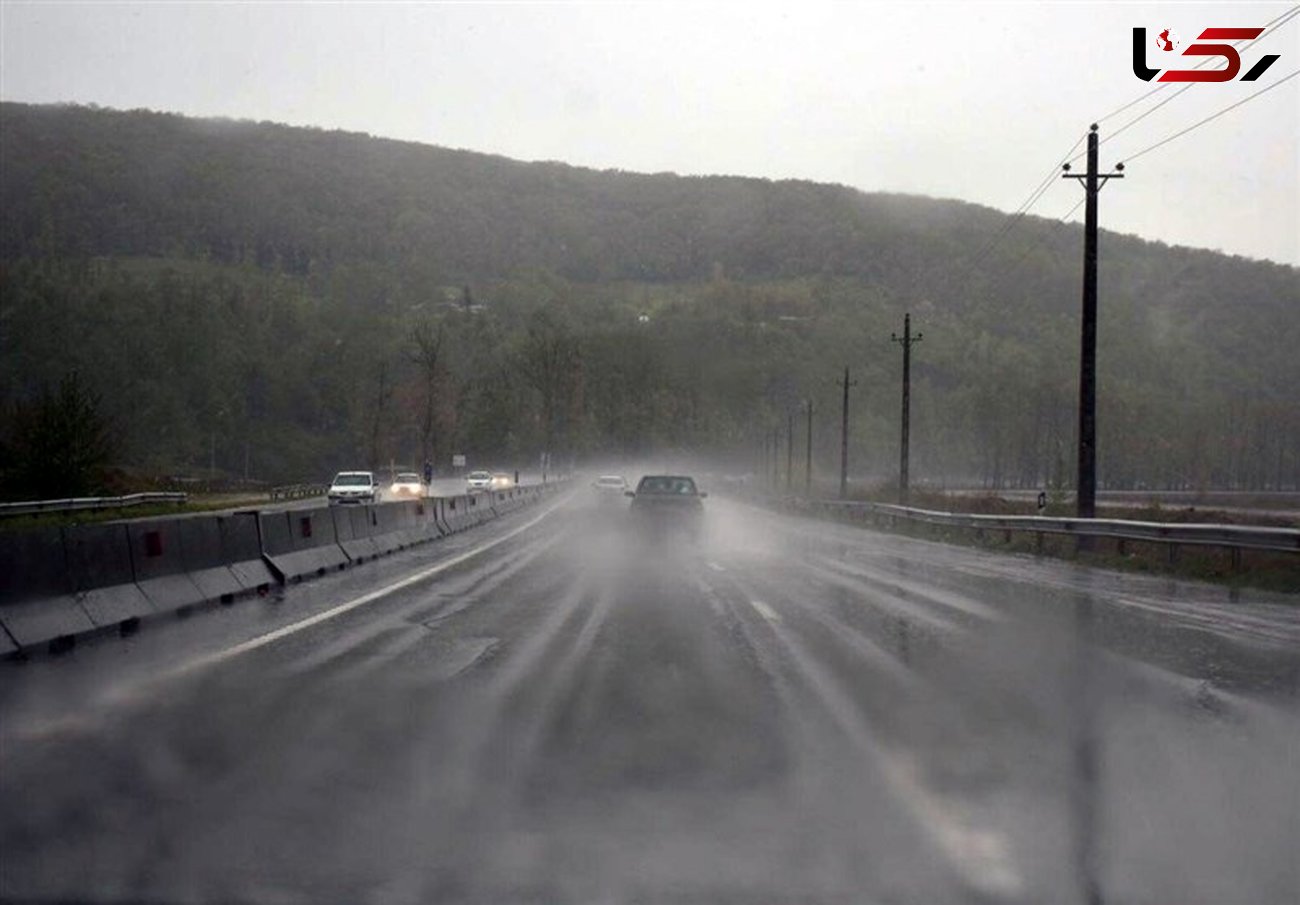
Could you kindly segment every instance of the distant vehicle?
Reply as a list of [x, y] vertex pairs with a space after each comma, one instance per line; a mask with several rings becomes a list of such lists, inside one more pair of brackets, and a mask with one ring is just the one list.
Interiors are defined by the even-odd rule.
[[328, 490], [328, 500], [330, 504], [356, 504], [380, 502], [382, 497], [379, 484], [373, 472], [365, 471], [347, 471], [336, 474]]
[[495, 489], [499, 489], [511, 487], [514, 483], [513, 479], [509, 474], [503, 473], [493, 473], [491, 486]]
[[484, 471], [474, 471], [468, 475], [466, 481], [468, 490], [472, 492], [489, 489], [493, 486], [493, 476], [490, 472]]
[[625, 478], [620, 475], [602, 475], [592, 482], [593, 493], [599, 505], [610, 505], [623, 502], [623, 497], [628, 488]]
[[402, 498], [420, 498], [425, 496], [426, 486], [419, 474], [413, 472], [397, 473], [389, 488], [389, 492], [392, 496]]
[[635, 491], [626, 491], [626, 496], [633, 498], [629, 509], [639, 525], [656, 530], [668, 529], [672, 530], [681, 529], [689, 533], [692, 538], [698, 539], [701, 530], [704, 511], [702, 501], [708, 493], [700, 491], [692, 477], [681, 475], [648, 475], [641, 478]]

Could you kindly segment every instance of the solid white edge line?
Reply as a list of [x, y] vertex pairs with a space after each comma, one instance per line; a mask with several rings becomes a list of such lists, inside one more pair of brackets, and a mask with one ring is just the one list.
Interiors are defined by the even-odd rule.
[[421, 582], [492, 549], [540, 523], [563, 504], [559, 501], [533, 519], [482, 545], [463, 552], [422, 571], [416, 573], [330, 609], [225, 649], [189, 661], [163, 674], [167, 677], [182, 676], [225, 661], [273, 643], [283, 638], [326, 621]]
[[[126, 703], [144, 689], [172, 679], [183, 677], [257, 649], [430, 578], [491, 549], [533, 527], [548, 517], [565, 503], [562, 498], [531, 520], [488, 542], [460, 553], [447, 560], [328, 610], [222, 650], [193, 659], [168, 669], [114, 687], [106, 691], [101, 700], [107, 703]], [[9, 738], [30, 741], [84, 729], [103, 714], [90, 715], [83, 712], [43, 721], [12, 733]], [[0, 743], [6, 740], [6, 735], [0, 732]]]

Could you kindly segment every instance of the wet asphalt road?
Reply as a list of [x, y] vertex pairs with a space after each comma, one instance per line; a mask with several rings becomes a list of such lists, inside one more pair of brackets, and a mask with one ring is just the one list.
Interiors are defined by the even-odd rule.
[[351, 903], [1080, 903], [1295, 903], [1300, 886], [1300, 608], [1294, 598], [1128, 576], [788, 518], [714, 499], [701, 547], [631, 531], [619, 506], [593, 508], [584, 487], [552, 508], [528, 509], [473, 532], [235, 606], [21, 665], [0, 663], [0, 898], [17, 901]]

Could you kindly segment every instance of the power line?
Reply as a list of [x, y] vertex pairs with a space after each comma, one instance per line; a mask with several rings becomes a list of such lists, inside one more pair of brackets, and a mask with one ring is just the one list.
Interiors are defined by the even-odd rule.
[[[1055, 165], [1003, 224], [968, 261], [968, 265], [956, 276], [957, 271], [950, 271], [954, 275], [940, 285], [944, 291], [955, 282], [964, 282], [983, 265], [993, 251], [1027, 216], [1029, 211], [1042, 198], [1053, 183], [1059, 168]], [[1300, 4], [1284, 12], [1265, 24], [1263, 34], [1244, 43], [1234, 42], [1240, 51], [1244, 51], [1275, 32], [1281, 27], [1300, 16]], [[1188, 83], [1168, 97], [1136, 116], [1100, 141], [1104, 143], [1115, 138], [1189, 90], [1194, 83]], [[1132, 100], [1095, 121], [1099, 123], [1132, 108], [1174, 83], [1163, 83]], [[1230, 107], [1140, 152], [1145, 153], [1227, 112]], [[1086, 137], [1085, 133], [1064, 155], [1066, 162], [1072, 163], [1082, 158], [1084, 153], [1074, 154]], [[1207, 57], [1191, 68], [1200, 69], [1214, 61], [1214, 57]], [[1276, 86], [1279, 82], [1232, 106], [1237, 106]], [[1078, 208], [1077, 204], [1064, 216], [1063, 221]], [[1017, 262], [1034, 249], [1030, 247]]]
[[[1104, 141], [1109, 141], [1133, 126], [1162, 107], [1174, 100], [1190, 89], [1195, 83], [1187, 83], [1178, 91], [1151, 107], [1111, 133]], [[1171, 83], [1166, 83], [1161, 87], [1165, 87]]]
[[[989, 238], [979, 250], [968, 259], [968, 264], [961, 272], [960, 277], [952, 276], [941, 284], [941, 288], [945, 290], [954, 283], [963, 283], [977, 270], [991, 254], [994, 248], [1007, 236], [1027, 217], [1030, 210], [1056, 181], [1060, 167], [1057, 163], [1048, 172], [1043, 179], [1029, 194], [1019, 207], [1014, 211], [993, 236]], [[1062, 156], [1066, 158], [1086, 139], [1086, 133]]]
[[[1263, 26], [1264, 32], [1257, 37], [1237, 47], [1239, 51], [1247, 50], [1256, 43], [1272, 35], [1279, 28], [1300, 15], [1300, 4], [1281, 14]], [[1095, 120], [1099, 124], [1135, 106], [1153, 95], [1170, 87], [1173, 83], [1165, 82], [1158, 85], [1131, 101]], [[1191, 67], [1193, 70], [1200, 69], [1214, 61], [1215, 57], [1207, 57]], [[1110, 139], [1128, 126], [1125, 126], [1110, 135]], [[1194, 83], [1190, 83], [1175, 95], [1180, 94]], [[1233, 42], [1236, 47], [1241, 42]]]
[[1124, 158], [1126, 164], [1214, 120], [1236, 108], [1264, 94], [1300, 74], [1300, 69], [1297, 69], [1268, 86], [1262, 89], [1171, 135], [1139, 151]]
[[[1039, 237], [1023, 246], [1020, 254], [1004, 267], [1001, 277], [984, 295], [985, 300], [992, 298], [1008, 284], [1031, 254], [1046, 245], [1048, 241], [1056, 237], [1056, 233], [1044, 231]], [[1079, 199], [1069, 210], [1053, 221], [1053, 225], [1064, 225], [1068, 220], [1086, 201], [1085, 197]]]

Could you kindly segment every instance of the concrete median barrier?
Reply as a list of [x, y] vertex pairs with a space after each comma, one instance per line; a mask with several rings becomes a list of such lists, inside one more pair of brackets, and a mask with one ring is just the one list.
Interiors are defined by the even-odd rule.
[[329, 508], [259, 513], [259, 527], [264, 557], [281, 580], [287, 582], [344, 568], [352, 561], [337, 541], [332, 513]]
[[96, 627], [112, 626], [155, 614], [158, 610], [136, 584], [130, 540], [126, 523], [109, 523], [72, 526], [63, 529], [65, 550], [78, 601]]
[[436, 524], [441, 535], [445, 536], [454, 532], [448, 523], [447, 518], [447, 502], [446, 498], [435, 498], [430, 500], [433, 505], [433, 517]]
[[436, 540], [442, 537], [445, 533], [437, 518], [437, 501], [432, 499], [424, 499], [416, 502], [413, 506], [415, 523], [408, 533], [413, 543], [418, 544]]
[[[163, 612], [185, 609], [206, 602], [204, 593], [188, 573], [183, 555], [180, 521], [176, 520], [133, 522], [126, 524], [137, 585], [157, 610]], [[212, 539], [215, 547], [218, 541], [214, 532]]]
[[467, 495], [467, 510], [471, 520], [471, 526], [480, 524], [495, 517], [495, 513], [491, 509], [491, 500], [490, 495], [483, 493]]
[[452, 532], [458, 532], [463, 531], [479, 523], [477, 516], [470, 511], [470, 503], [472, 497], [461, 495], [445, 498], [445, 519], [447, 524]]
[[222, 559], [244, 592], [264, 592], [278, 580], [262, 557], [257, 512], [248, 511], [217, 517], [221, 542]]
[[407, 529], [413, 527], [412, 503], [393, 503], [374, 507], [374, 514], [376, 526], [375, 543], [385, 554], [407, 548], [411, 543], [407, 536]]
[[355, 562], [363, 562], [379, 557], [382, 552], [373, 539], [378, 527], [372, 513], [375, 507], [368, 505], [334, 506], [332, 511], [338, 542], [348, 556]]
[[57, 527], [8, 535], [0, 546], [0, 621], [4, 628], [0, 642], [4, 653], [9, 654], [19, 649], [47, 643], [61, 637], [72, 636], [95, 629], [95, 625], [74, 597], [74, 588], [67, 564], [62, 533]]
[[10, 535], [0, 549], [0, 655], [118, 626], [124, 630], [143, 617], [265, 590], [273, 583], [296, 581], [465, 530], [542, 499], [556, 487], [528, 486], [496, 491], [368, 506], [242, 512], [220, 516], [201, 516], [32, 530]]
[[[160, 608], [177, 609], [198, 603], [231, 601], [237, 597], [267, 586], [275, 580], [261, 559], [254, 520], [216, 515], [190, 517], [161, 522], [132, 523], [132, 545], [137, 583]], [[183, 577], [174, 571], [177, 564], [169, 545], [174, 543], [179, 545], [179, 559]], [[161, 552], [150, 547], [160, 541], [150, 539], [149, 532], [160, 531]], [[199, 595], [193, 600], [185, 599], [189, 589], [186, 582], [193, 584]]]

